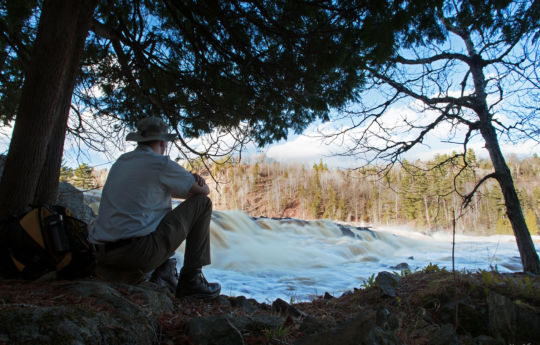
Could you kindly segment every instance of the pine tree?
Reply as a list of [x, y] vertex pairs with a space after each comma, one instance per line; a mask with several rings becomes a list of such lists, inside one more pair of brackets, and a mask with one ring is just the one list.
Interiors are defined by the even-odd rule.
[[73, 176], [73, 169], [69, 167], [65, 166], [63, 166], [61, 167], [60, 176], [60, 182], [70, 182]]
[[84, 163], [74, 170], [73, 185], [78, 188], [87, 190], [88, 189], [92, 189], [96, 187], [96, 182], [94, 177], [92, 173], [94, 169], [90, 167], [85, 163]]

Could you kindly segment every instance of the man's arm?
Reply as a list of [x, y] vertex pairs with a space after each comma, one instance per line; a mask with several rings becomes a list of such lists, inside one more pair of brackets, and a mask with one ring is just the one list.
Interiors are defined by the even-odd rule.
[[201, 194], [208, 195], [210, 192], [209, 187], [201, 176], [197, 174], [192, 174], [195, 180], [190, 188], [190, 189], [186, 195], [177, 195], [173, 194], [172, 197], [186, 199], [194, 195]]
[[193, 174], [195, 180], [191, 187], [189, 191], [189, 196], [187, 197], [197, 194], [201, 194], [208, 195], [210, 192], [209, 188], [205, 181], [201, 176], [197, 174]]

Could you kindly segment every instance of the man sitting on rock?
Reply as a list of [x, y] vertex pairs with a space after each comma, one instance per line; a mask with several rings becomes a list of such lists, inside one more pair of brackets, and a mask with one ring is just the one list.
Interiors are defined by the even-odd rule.
[[[111, 168], [102, 192], [98, 218], [90, 231], [89, 240], [96, 245], [97, 264], [95, 274], [104, 280], [137, 283], [146, 279], [151, 271], [155, 270], [150, 280], [161, 278], [173, 285], [178, 280], [175, 293], [177, 297], [190, 296], [206, 298], [216, 297], [220, 291], [220, 284], [207, 282], [202, 272], [202, 267], [210, 263], [210, 232], [209, 227], [212, 211], [212, 203], [208, 197], [209, 189], [203, 178], [196, 174], [192, 174], [165, 155], [168, 141], [173, 141], [176, 136], [168, 133], [167, 126], [161, 119], [154, 117], [141, 119], [137, 124], [137, 132], [128, 133], [126, 140], [139, 143], [135, 150], [121, 155]], [[176, 261], [170, 258], [185, 239], [186, 241], [184, 260], [179, 279], [176, 277]], [[172, 210], [171, 197], [184, 198], [184, 202]]]

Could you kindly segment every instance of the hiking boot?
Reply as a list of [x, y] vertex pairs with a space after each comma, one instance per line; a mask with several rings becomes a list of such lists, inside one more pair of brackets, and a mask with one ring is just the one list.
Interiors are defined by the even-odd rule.
[[178, 273], [176, 267], [176, 258], [170, 258], [157, 268], [153, 272], [149, 280], [150, 282], [158, 284], [158, 285], [167, 287], [173, 295], [178, 284]]
[[207, 298], [211, 299], [216, 297], [220, 294], [221, 287], [219, 283], [209, 283], [204, 276], [201, 269], [196, 269], [186, 272], [182, 268], [179, 280], [175, 295], [177, 298], [184, 297]]

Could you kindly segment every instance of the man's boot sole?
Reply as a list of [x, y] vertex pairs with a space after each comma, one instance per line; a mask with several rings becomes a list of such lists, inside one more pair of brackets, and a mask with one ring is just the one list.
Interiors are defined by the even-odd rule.
[[178, 295], [174, 296], [177, 298], [184, 298], [203, 299], [207, 299], [209, 300], [217, 298], [220, 294], [220, 290], [219, 289], [216, 293], [212, 294], [196, 294]]

